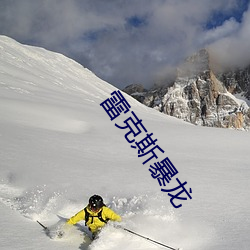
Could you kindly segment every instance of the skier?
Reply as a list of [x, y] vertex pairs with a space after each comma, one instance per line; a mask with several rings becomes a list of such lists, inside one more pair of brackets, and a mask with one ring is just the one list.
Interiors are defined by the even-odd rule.
[[101, 196], [97, 195], [94, 195], [89, 198], [89, 203], [86, 207], [70, 218], [67, 222], [67, 224], [71, 225], [75, 224], [81, 220], [85, 220], [85, 224], [89, 229], [92, 233], [92, 238], [94, 239], [97, 235], [101, 229], [109, 220], [121, 222], [121, 217], [112, 210], [110, 208], [106, 207]]

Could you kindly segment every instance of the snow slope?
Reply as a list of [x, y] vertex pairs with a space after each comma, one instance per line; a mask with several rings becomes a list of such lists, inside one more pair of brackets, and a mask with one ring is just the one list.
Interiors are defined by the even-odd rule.
[[[123, 226], [138, 233], [173, 247], [180, 247], [185, 250], [209, 250], [216, 249], [223, 250], [250, 249], [250, 236], [249, 208], [250, 184], [249, 151], [250, 137], [249, 132], [198, 127], [185, 123], [144, 106], [125, 94], [126, 99], [149, 133], [152, 133], [158, 144], [165, 152], [164, 157], [168, 156], [179, 171], [177, 176], [182, 182], [187, 181], [187, 186], [192, 188], [192, 198], [182, 202], [182, 207], [177, 209], [172, 206], [168, 194], [161, 191], [158, 182], [151, 177], [148, 166], [143, 164], [137, 153], [124, 138], [125, 131], [114, 126], [115, 122], [121, 126], [128, 115], [122, 114], [112, 122], [100, 105], [116, 88], [98, 78], [91, 72], [75, 62], [61, 55], [39, 48], [22, 45], [7, 37], [0, 36], [0, 198], [1, 224], [0, 249], [79, 249], [102, 250], [106, 249], [135, 250], [163, 249], [157, 245], [109, 225], [102, 232], [99, 238], [92, 245], [84, 233], [85, 229], [83, 223], [68, 230], [63, 239], [51, 239], [45, 235], [42, 229], [35, 221], [39, 220], [51, 228], [58, 223], [62, 223], [57, 215], [67, 218], [79, 211], [87, 204], [89, 196], [96, 193], [102, 195], [107, 205], [113, 209], [123, 217]], [[174, 178], [167, 187], [173, 188], [177, 185]]]

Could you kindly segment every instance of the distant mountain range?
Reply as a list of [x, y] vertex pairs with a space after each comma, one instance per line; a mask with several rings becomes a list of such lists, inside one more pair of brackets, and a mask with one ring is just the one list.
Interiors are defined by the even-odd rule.
[[216, 127], [242, 129], [248, 130], [250, 127], [250, 67], [234, 69], [220, 71], [212, 62], [208, 50], [204, 49], [187, 58], [176, 70], [176, 77], [172, 84], [166, 84], [156, 85], [147, 91], [141, 84], [133, 84], [126, 87], [123, 91], [132, 96], [140, 102], [161, 112], [176, 117], [193, 124], [212, 127]]

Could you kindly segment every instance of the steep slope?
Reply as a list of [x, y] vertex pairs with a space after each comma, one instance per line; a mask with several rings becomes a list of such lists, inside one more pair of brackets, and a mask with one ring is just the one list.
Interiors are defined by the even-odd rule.
[[[77, 212], [85, 206], [90, 195], [97, 193], [102, 195], [107, 205], [123, 216], [122, 225], [136, 232], [171, 246], [180, 247], [186, 250], [210, 250], [249, 249], [249, 198], [249, 133], [238, 131], [197, 127], [160, 113], [141, 104], [128, 95], [123, 94], [133, 110], [148, 131], [165, 153], [157, 152], [159, 161], [169, 156], [179, 173], [165, 186], [160, 186], [157, 180], [152, 178], [149, 164], [142, 164], [144, 157], [139, 157], [138, 151], [126, 139], [127, 129], [120, 129], [114, 125], [125, 126], [124, 122], [132, 113], [122, 114], [113, 121], [100, 105], [116, 89], [73, 61], [61, 55], [38, 48], [21, 45], [8, 37], [0, 37], [0, 194], [1, 228], [0, 246], [4, 249], [80, 249], [104, 250], [159, 249], [162, 248], [109, 225], [103, 230], [98, 240], [91, 244], [84, 235], [84, 223], [72, 228], [62, 240], [50, 240], [42, 231], [36, 220], [40, 220], [52, 228], [59, 219], [57, 215], [67, 218]], [[177, 187], [176, 176], [182, 182], [187, 182], [186, 187], [192, 189], [192, 199], [174, 201], [183, 205], [179, 208], [174, 208], [170, 202], [170, 197], [167, 192], [161, 192], [161, 188], [172, 189]], [[144, 134], [136, 138], [137, 143], [143, 138]], [[10, 240], [10, 236], [18, 238]], [[127, 138], [131, 140], [131, 133]]]

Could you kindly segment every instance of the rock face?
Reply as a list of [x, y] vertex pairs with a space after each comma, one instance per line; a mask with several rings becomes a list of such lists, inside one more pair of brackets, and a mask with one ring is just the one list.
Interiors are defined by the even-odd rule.
[[[235, 97], [233, 94], [240, 93], [246, 97], [250, 97], [249, 85], [250, 67], [246, 70], [231, 72], [215, 75], [211, 69], [208, 50], [203, 49], [196, 54], [188, 58], [177, 70], [177, 76], [174, 82], [170, 87], [168, 86], [155, 87], [147, 91], [141, 86], [134, 91], [128, 92], [128, 88], [123, 90], [131, 95], [144, 104], [168, 115], [174, 116], [181, 119], [194, 124], [213, 127], [217, 127], [241, 129], [246, 129], [250, 128], [250, 110], [246, 102]], [[130, 85], [129, 90], [133, 89], [133, 85]]]
[[249, 66], [244, 69], [228, 70], [228, 71], [221, 74], [218, 74], [218, 79], [224, 83], [229, 92], [235, 94], [240, 93], [246, 98], [249, 100], [250, 100], [250, 66]]
[[139, 84], [132, 84], [124, 88], [123, 91], [132, 96], [137, 100], [138, 100], [138, 101], [143, 103], [144, 99], [144, 95], [147, 91], [148, 90], [144, 89], [143, 85]]

